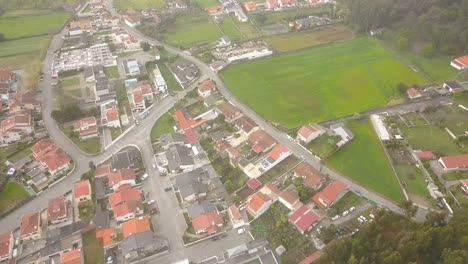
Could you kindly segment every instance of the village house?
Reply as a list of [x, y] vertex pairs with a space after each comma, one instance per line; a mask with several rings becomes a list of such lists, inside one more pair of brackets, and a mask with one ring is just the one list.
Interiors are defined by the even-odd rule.
[[7, 233], [0, 234], [0, 262], [10, 259], [12, 256], [12, 252], [14, 244], [14, 240], [13, 233], [11, 232], [5, 232]]
[[464, 154], [460, 155], [454, 155], [450, 156], [440, 157], [438, 161], [445, 171], [446, 170], [459, 170], [468, 169], [468, 154]]
[[81, 248], [77, 248], [79, 249], [74, 249], [63, 253], [61, 256], [61, 264], [80, 264], [84, 263], [84, 257], [82, 256], [82, 252]]
[[218, 228], [223, 226], [223, 217], [217, 212], [210, 212], [204, 214], [197, 217], [192, 220], [192, 226], [196, 234], [207, 233], [210, 235], [217, 233], [218, 229]]
[[142, 217], [134, 218], [121, 224], [121, 230], [124, 238], [130, 237], [130, 236], [141, 233], [149, 231], [151, 231], [151, 226], [150, 217], [146, 216], [140, 216]]
[[276, 0], [266, 0], [266, 1], [265, 5], [266, 9], [273, 10], [277, 8], [278, 7], [277, 2]]
[[77, 204], [83, 204], [84, 202], [91, 201], [92, 199], [92, 193], [91, 186], [89, 180], [84, 180], [86, 181], [81, 181], [74, 184], [74, 187], [72, 191], [73, 199], [74, 203]]
[[145, 103], [141, 90], [135, 90], [137, 91], [133, 91], [130, 95], [130, 99], [131, 105], [132, 110], [137, 111], [142, 111], [146, 109]]
[[216, 86], [215, 82], [209, 79], [207, 79], [200, 83], [197, 87], [198, 94], [203, 97], [207, 97], [207, 96], [211, 95], [211, 93], [215, 91], [216, 87]]
[[341, 182], [336, 180], [331, 183], [321, 191], [315, 195], [312, 199], [320, 208], [324, 209], [328, 207], [341, 198], [347, 191], [347, 186], [345, 185]]
[[289, 216], [289, 222], [295, 226], [298, 231], [302, 234], [311, 229], [312, 225], [319, 219], [319, 215], [311, 209], [304, 205], [302, 205], [295, 211]]
[[20, 141], [34, 132], [34, 124], [33, 119], [30, 114], [18, 114], [11, 116], [1, 122], [1, 128], [0, 137], [2, 144], [11, 144]]
[[272, 137], [263, 130], [257, 130], [249, 135], [249, 141], [253, 152], [258, 154], [261, 153], [266, 152], [274, 147], [277, 143]]
[[412, 100], [414, 99], [421, 98], [422, 96], [420, 92], [413, 87], [412, 87], [408, 89], [407, 89], [406, 93], [407, 93], [408, 98]]
[[41, 217], [39, 212], [29, 214], [25, 215], [21, 218], [21, 223], [20, 228], [19, 237], [23, 242], [28, 241], [40, 239], [42, 236]]
[[5, 103], [7, 103], [10, 99], [10, 90], [16, 81], [16, 74], [10, 70], [0, 69], [0, 100]]
[[105, 111], [101, 112], [102, 118], [101, 125], [110, 128], [120, 128], [121, 124], [120, 123], [120, 119], [118, 110], [116, 106], [112, 106], [108, 108], [107, 107], [103, 107], [100, 109]]
[[129, 184], [125, 184], [120, 186], [114, 193], [109, 196], [109, 205], [114, 215], [114, 218], [119, 222], [127, 221], [136, 217], [143, 214], [144, 207], [143, 207], [141, 191], [136, 188], [132, 188]]
[[157, 92], [162, 93], [166, 93], [168, 88], [165, 80], [161, 73], [159, 68], [158, 65], [155, 65], [156, 68], [153, 71], [154, 82], [154, 86], [156, 87]]
[[71, 159], [69, 155], [62, 149], [57, 146], [36, 159], [42, 167], [47, 169], [51, 176], [55, 177], [65, 172], [70, 169], [71, 165]]
[[124, 168], [116, 170], [115, 170], [109, 173], [108, 176], [108, 186], [114, 191], [116, 191], [120, 186], [125, 185], [135, 186], [136, 184], [136, 175], [133, 169], [129, 168]]
[[245, 158], [243, 157], [242, 157], [237, 161], [237, 165], [248, 177], [253, 178], [257, 178], [257, 177], [261, 176], [262, 173], [257, 166], [256, 166]]
[[303, 184], [308, 187], [314, 190], [316, 190], [320, 188], [325, 181], [325, 179], [318, 170], [317, 170], [311, 165], [309, 163], [303, 162], [296, 167], [294, 171], [293, 177], [296, 178], [302, 178], [303, 180]]
[[229, 102], [224, 102], [217, 106], [217, 107], [220, 112], [225, 116], [225, 120], [228, 122], [230, 122], [242, 115], [241, 111], [236, 107]]
[[153, 255], [159, 252], [162, 252], [168, 249], [168, 242], [164, 239], [157, 236], [154, 232], [150, 231], [142, 232], [124, 238], [119, 247], [124, 258], [129, 263], [140, 259], [145, 256]]
[[22, 111], [30, 111], [37, 112], [37, 113], [41, 112], [41, 104], [36, 98], [36, 93], [33, 91], [29, 91], [27, 92], [22, 94], [18, 94], [14, 97], [12, 99], [9, 104], [9, 113], [11, 114], [15, 114]]
[[468, 68], [468, 55], [466, 55], [457, 58], [451, 61], [450, 65], [456, 69], [459, 70], [463, 70]]
[[47, 139], [42, 139], [37, 142], [31, 147], [33, 158], [37, 160], [38, 158], [42, 156], [46, 153], [57, 147], [57, 146], [53, 140], [49, 138], [45, 138]]
[[339, 147], [341, 147], [343, 146], [354, 138], [354, 134], [342, 123], [338, 123], [330, 126], [330, 128], [333, 132], [336, 135], [341, 137], [341, 140], [335, 144]]
[[199, 216], [212, 212], [217, 212], [216, 208], [211, 202], [207, 200], [202, 200], [204, 201], [199, 201], [195, 203], [194, 203], [187, 207], [187, 213], [190, 219], [192, 220], [198, 217]]
[[240, 117], [233, 121], [233, 123], [235, 126], [243, 136], [247, 137], [252, 133], [258, 130], [259, 128], [257, 124], [250, 118], [244, 115]]
[[95, 65], [93, 66], [88, 66], [84, 68], [84, 77], [86, 82], [90, 83], [96, 81], [97, 78], [100, 77], [105, 77], [104, 71], [104, 67], [101, 65]]
[[50, 224], [57, 224], [65, 221], [68, 219], [67, 210], [67, 206], [65, 200], [63, 196], [53, 198], [48, 201], [47, 213], [47, 219]]
[[465, 90], [464, 86], [459, 83], [460, 82], [454, 81], [448, 81], [443, 84], [443, 88], [444, 88], [450, 93], [455, 93], [464, 92]]
[[252, 178], [248, 180], [246, 184], [252, 191], [257, 191], [262, 185], [262, 184], [259, 180], [255, 178]]
[[461, 181], [460, 182], [461, 190], [463, 191], [465, 195], [468, 195], [468, 180], [463, 180]]
[[246, 207], [247, 211], [255, 218], [259, 217], [260, 216], [267, 211], [270, 206], [273, 202], [268, 195], [265, 194], [260, 191], [258, 191], [247, 198], [247, 202]]
[[256, 2], [252, 2], [254, 1], [250, 2], [246, 2], [244, 5], [245, 10], [248, 12], [256, 11], [257, 6]]
[[103, 178], [107, 179], [109, 174], [111, 173], [111, 166], [109, 165], [101, 165], [97, 167], [95, 173], [95, 178]]
[[114, 227], [109, 227], [111, 228], [97, 229], [96, 232], [96, 239], [100, 242], [101, 242], [104, 248], [105, 250], [114, 244], [114, 241], [113, 241], [117, 236], [116, 231]]
[[98, 127], [97, 125], [97, 121], [95, 117], [86, 117], [81, 119], [76, 122], [74, 127], [74, 131], [78, 132], [80, 140], [84, 140], [96, 137], [100, 136], [99, 135]]
[[290, 210], [294, 210], [296, 205], [301, 204], [303, 204], [299, 201], [299, 197], [297, 193], [294, 188], [289, 187], [289, 188], [284, 189], [279, 195], [278, 199], [280, 203], [281, 203]]
[[131, 27], [134, 28], [140, 25], [141, 23], [141, 22], [140, 18], [136, 17], [132, 17], [128, 16], [124, 18], [124, 20], [125, 24], [126, 24]]
[[186, 202], [193, 202], [202, 198], [206, 197], [208, 189], [208, 186], [204, 183], [202, 178], [200, 177], [200, 173], [204, 173], [199, 170], [194, 170], [196, 171], [191, 171], [177, 176], [174, 186], [179, 194], [182, 200]]
[[236, 205], [231, 205], [228, 210], [228, 213], [234, 230], [235, 229], [241, 227], [245, 225], [245, 222], [240, 212], [240, 211]]
[[306, 125], [302, 127], [298, 130], [297, 137], [297, 139], [302, 141], [307, 144], [316, 138], [326, 133], [326, 130], [322, 126], [315, 124], [311, 125]]
[[125, 73], [127, 77], [132, 77], [140, 75], [141, 71], [140, 70], [140, 66], [137, 60], [135, 59], [130, 59], [128, 60], [124, 60], [123, 64], [124, 64]]

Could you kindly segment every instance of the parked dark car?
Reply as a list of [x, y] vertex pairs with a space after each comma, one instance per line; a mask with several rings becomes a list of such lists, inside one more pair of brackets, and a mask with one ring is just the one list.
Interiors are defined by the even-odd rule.
[[172, 187], [166, 187], [164, 190], [165, 192], [172, 191]]

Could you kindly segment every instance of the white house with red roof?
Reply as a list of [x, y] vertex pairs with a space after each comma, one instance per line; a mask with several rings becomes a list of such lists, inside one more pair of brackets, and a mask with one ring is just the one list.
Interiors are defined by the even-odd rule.
[[53, 224], [57, 224], [68, 220], [67, 213], [67, 206], [65, 200], [66, 199], [62, 196], [59, 197], [53, 198], [48, 201], [47, 214], [47, 219], [49, 223]]
[[0, 234], [0, 262], [10, 259], [12, 255], [12, 252], [14, 244], [14, 239], [13, 234], [12, 232], [8, 232], [6, 233]]
[[145, 104], [145, 102], [141, 90], [135, 90], [137, 91], [133, 91], [130, 95], [130, 99], [131, 105], [132, 110], [137, 111], [143, 111], [146, 109]]
[[26, 241], [36, 240], [41, 238], [42, 234], [41, 221], [41, 217], [39, 212], [29, 214], [25, 215], [21, 218], [21, 221], [19, 237], [23, 242]]
[[18, 94], [10, 101], [8, 106], [9, 108], [9, 113], [12, 114], [17, 113], [21, 111], [31, 111], [40, 112], [42, 108], [41, 107], [41, 103], [36, 98], [36, 93], [33, 91], [29, 91], [27, 92], [22, 94]]
[[80, 140], [85, 140], [91, 138], [98, 137], [99, 135], [98, 127], [97, 125], [97, 121], [95, 117], [86, 117], [79, 120], [75, 123], [74, 131], [75, 131], [79, 133]]
[[456, 155], [441, 157], [438, 160], [444, 170], [457, 170], [468, 169], [468, 154], [464, 154], [460, 155]]
[[297, 133], [297, 139], [302, 141], [307, 144], [316, 138], [326, 133], [326, 131], [322, 126], [315, 124], [313, 125], [306, 125], [300, 128]]
[[19, 141], [34, 132], [34, 124], [33, 119], [30, 114], [16, 114], [18, 115], [11, 116], [1, 122], [0, 135], [0, 139], [3, 144], [11, 144]]
[[126, 50], [141, 50], [141, 44], [139, 40], [133, 36], [129, 36], [131, 37], [126, 38], [123, 40], [123, 44]]
[[95, 175], [96, 178], [107, 178], [108, 176], [111, 172], [111, 166], [109, 165], [100, 165], [100, 166], [96, 168]]
[[57, 146], [36, 159], [41, 165], [43, 167], [47, 169], [51, 175], [51, 176], [55, 176], [62, 172], [66, 171], [70, 169], [71, 163], [71, 159], [69, 155], [62, 149]]
[[291, 152], [285, 146], [281, 145], [276, 145], [268, 154], [267, 156], [262, 159], [261, 158], [257, 164], [257, 166], [262, 173], [262, 174], [266, 172], [291, 155]]
[[124, 169], [115, 170], [109, 173], [108, 176], [108, 182], [109, 188], [110, 188], [114, 191], [118, 189], [121, 185], [126, 185], [135, 186], [136, 184], [136, 175], [133, 169], [129, 168], [122, 168]]
[[196, 234], [208, 233], [208, 235], [211, 235], [217, 233], [218, 229], [218, 228], [223, 226], [223, 217], [216, 211], [217, 212], [212, 212], [206, 213], [197, 217], [192, 220], [192, 226]]
[[461, 187], [462, 191], [466, 194], [464, 195], [468, 195], [468, 180], [462, 180], [461, 183]]
[[203, 97], [206, 97], [211, 95], [211, 93], [215, 91], [216, 87], [216, 86], [215, 82], [209, 79], [202, 81], [197, 87], [198, 94]]
[[299, 204], [303, 204], [299, 201], [299, 197], [296, 191], [292, 188], [286, 188], [280, 193], [278, 199], [280, 202], [281, 203], [290, 210], [294, 210], [295, 206]]
[[125, 184], [116, 189], [114, 193], [109, 196], [109, 207], [112, 211], [116, 220], [120, 222], [126, 221], [134, 218], [137, 216], [142, 215], [144, 211], [144, 207], [142, 202], [142, 198], [141, 191], [136, 188], [132, 188], [130, 184]]
[[140, 25], [141, 23], [141, 22], [140, 18], [136, 17], [132, 16], [134, 17], [126, 16], [124, 19], [125, 24], [126, 24], [131, 27], [134, 28]]
[[74, 184], [74, 187], [72, 191], [74, 203], [76, 204], [80, 204], [84, 202], [92, 200], [92, 193], [91, 186], [89, 180], [84, 180], [86, 181], [81, 181]]
[[311, 165], [309, 163], [303, 162], [296, 167], [294, 171], [293, 177], [296, 178], [302, 178], [303, 180], [303, 184], [308, 187], [316, 190], [320, 188], [325, 181], [325, 179], [320, 172]]
[[231, 205], [228, 210], [228, 213], [232, 224], [234, 229], [241, 227], [245, 225], [245, 222], [241, 214], [239, 209], [235, 205]]
[[312, 199], [318, 206], [324, 209], [328, 207], [336, 201], [340, 199], [347, 191], [347, 186], [341, 182], [337, 180], [335, 180], [326, 187], [321, 191], [315, 195]]
[[289, 217], [289, 222], [294, 225], [301, 234], [303, 234], [307, 231], [311, 229], [312, 225], [319, 219], [319, 215], [311, 209], [304, 205], [302, 205], [302, 206], [292, 213]]
[[102, 110], [104, 110], [102, 114], [102, 120], [101, 122], [103, 126], [110, 128], [120, 128], [121, 126], [120, 122], [120, 118], [118, 110], [116, 106], [113, 106], [108, 108], [104, 106]]
[[248, 197], [245, 209], [246, 208], [250, 215], [256, 218], [260, 216], [267, 211], [270, 206], [273, 202], [271, 198], [267, 195], [260, 191], [257, 192]]
[[266, 1], [265, 5], [266, 9], [272, 10], [277, 8], [278, 6], [277, 1], [275, 0], [266, 0]]
[[256, 2], [250, 1], [252, 2], [246, 2], [244, 5], [245, 10], [248, 12], [256, 11], [257, 6]]
[[45, 138], [47, 139], [42, 139], [35, 143], [31, 148], [33, 157], [36, 159], [43, 155], [49, 151], [57, 147], [57, 146], [53, 140], [49, 138]]
[[451, 61], [450, 65], [456, 69], [459, 70], [463, 70], [468, 68], [468, 55], [466, 55], [457, 58]]

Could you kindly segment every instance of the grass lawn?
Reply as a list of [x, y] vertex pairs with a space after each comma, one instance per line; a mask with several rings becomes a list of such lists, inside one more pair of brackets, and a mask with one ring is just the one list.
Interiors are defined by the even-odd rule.
[[77, 77], [73, 78], [63, 79], [60, 80], [61, 87], [65, 87], [76, 86], [80, 84], [80, 79]]
[[169, 92], [172, 92], [182, 90], [182, 88], [168, 68], [164, 63], [159, 63], [158, 66], [162, 76], [163, 76], [166, 82], [168, 89]]
[[169, 133], [173, 132], [174, 120], [172, 116], [168, 113], [165, 113], [161, 118], [156, 121], [151, 130], [151, 141], [153, 142], [157, 140], [162, 134]]
[[375, 40], [368, 38], [359, 38], [351, 41], [274, 57], [268, 59], [252, 61], [231, 66], [220, 74], [224, 81], [234, 94], [266, 119], [280, 124], [287, 127], [296, 127], [306, 123], [312, 123], [339, 117], [374, 108], [384, 106], [393, 99], [402, 97], [396, 87], [399, 82], [410, 84], [423, 84], [424, 80], [384, 50]]
[[232, 21], [236, 24], [240, 31], [243, 35], [245, 39], [247, 39], [256, 38], [260, 36], [259, 32], [257, 30], [250, 22], [244, 23], [239, 21], [238, 19], [231, 16]]
[[232, 41], [237, 41], [243, 38], [242, 33], [237, 29], [236, 25], [233, 21], [233, 19], [228, 15], [226, 15], [222, 18], [224, 18], [223, 22], [219, 23], [218, 25], [221, 29], [223, 31], [224, 35], [227, 35], [230, 39]]
[[294, 32], [266, 37], [265, 40], [271, 49], [276, 52], [285, 52], [307, 48], [315, 46], [327, 44], [346, 40], [350, 40], [354, 35], [352, 31], [343, 25], [338, 25], [317, 30], [301, 31], [294, 31]]
[[337, 210], [337, 212], [341, 214], [343, 212], [349, 209], [350, 207], [358, 205], [366, 200], [349, 191], [336, 203], [332, 206]]
[[15, 40], [10, 41], [0, 42], [0, 57], [10, 56], [38, 51], [40, 50], [42, 46], [47, 46], [49, 39], [47, 36], [41, 36], [37, 37], [27, 38]]
[[111, 132], [111, 136], [112, 140], [114, 140], [122, 134], [122, 130], [119, 128], [110, 128]]
[[5, 189], [1, 192], [0, 193], [0, 215], [2, 214], [14, 206], [28, 197], [28, 194], [26, 190], [19, 184], [15, 182], [8, 182], [5, 187]]
[[400, 116], [405, 120], [405, 121], [408, 126], [421, 126], [428, 125], [428, 124], [424, 118], [420, 113], [412, 112], [410, 113], [408, 113]]
[[458, 93], [454, 95], [453, 94], [452, 99], [453, 99], [459, 104], [460, 104], [468, 108], [468, 93]]
[[336, 143], [340, 141], [342, 139], [338, 136], [331, 136], [327, 134], [325, 134], [315, 139], [307, 145], [307, 149], [309, 149], [313, 154], [318, 156], [322, 159], [326, 159], [327, 158], [334, 153], [337, 149]]
[[455, 185], [450, 187], [450, 190], [454, 195], [458, 201], [462, 206], [464, 205], [468, 205], [468, 196], [463, 193], [460, 186], [459, 185]]
[[[39, 52], [35, 51], [36, 52], [32, 52], [5, 57], [1, 57], [0, 60], [0, 68], [6, 68], [14, 70], [23, 68], [31, 62], [39, 58]], [[2, 46], [5, 42], [2, 44], [0, 44], [0, 51]]]
[[288, 216], [289, 210], [280, 203], [274, 203], [267, 212], [251, 223], [252, 235], [256, 238], [265, 238], [271, 243], [272, 249], [282, 245], [286, 248], [286, 252], [280, 257], [280, 263], [297, 263], [299, 262], [310, 254], [314, 248], [311, 241], [306, 237], [300, 234], [294, 226], [288, 222]]
[[343, 174], [365, 187], [382, 194], [396, 202], [403, 202], [403, 197], [402, 192], [387, 158], [369, 120], [349, 122], [348, 126], [355, 136], [353, 140], [345, 146], [328, 160], [328, 164]]
[[104, 68], [104, 72], [106, 76], [108, 79], [119, 78], [120, 76], [117, 66], [112, 66], [110, 67], [106, 67]]
[[164, 0], [130, 0], [132, 1], [126, 0], [113, 0], [113, 4], [117, 9], [126, 10], [134, 9], [141, 10], [147, 10], [153, 8], [159, 10], [163, 9], [166, 5], [166, 1]]
[[413, 165], [398, 165], [394, 167], [404, 187], [405, 186], [408, 192], [422, 197], [425, 197], [429, 195], [423, 175], [420, 169]]
[[1, 18], [12, 18], [16, 17], [33, 16], [42, 15], [51, 13], [51, 11], [46, 9], [19, 9], [15, 10], [8, 10], [3, 13], [0, 17]]
[[70, 13], [61, 12], [57, 12], [52, 14], [36, 16], [19, 17], [4, 19], [0, 19], [0, 31], [4, 34], [5, 38], [10, 39], [20, 38], [34, 36], [46, 35], [54, 33], [63, 26], [63, 25], [70, 17]]
[[96, 154], [100, 152], [101, 150], [101, 144], [100, 139], [99, 137], [87, 139], [82, 141], [80, 140], [77, 132], [73, 132], [72, 128], [68, 127], [63, 129], [64, 132], [73, 142], [76, 145], [83, 151], [90, 154]]
[[448, 181], [460, 180], [464, 180], [468, 179], [468, 171], [461, 171], [459, 172], [447, 173], [442, 175], [443, 178]]
[[259, 181], [263, 184], [264, 184], [273, 180], [281, 176], [285, 173], [290, 170], [300, 162], [299, 158], [293, 155], [292, 155], [282, 161], [275, 166], [259, 177], [258, 178]]
[[102, 243], [99, 242], [96, 238], [96, 230], [94, 229], [92, 230], [82, 234], [82, 239], [84, 258], [84, 263], [87, 264], [104, 264], [104, 251]]
[[447, 106], [439, 107], [433, 111], [425, 112], [424, 115], [432, 124], [436, 124], [442, 127], [448, 127], [452, 133], [453, 133], [457, 136], [464, 136], [466, 131], [468, 131], [468, 111], [462, 109], [455, 105]]
[[177, 17], [175, 24], [168, 28], [166, 32], [162, 33], [163, 39], [168, 43], [180, 47], [188, 47], [193, 46], [199, 44], [215, 41], [222, 36], [222, 34], [209, 15], [205, 14], [203, 14], [196, 16], [189, 16]]
[[444, 129], [437, 126], [426, 126], [414, 127], [408, 128], [403, 126], [399, 126], [404, 135], [404, 136], [414, 150], [430, 151], [435, 152], [437, 156], [441, 156], [449, 155], [458, 154], [462, 153], [462, 149], [458, 146], [456, 141], [452, 139], [452, 138]]
[[216, 0], [196, 0], [193, 2], [196, 2], [200, 7], [204, 9], [208, 7], [213, 6], [220, 5], [220, 3]]

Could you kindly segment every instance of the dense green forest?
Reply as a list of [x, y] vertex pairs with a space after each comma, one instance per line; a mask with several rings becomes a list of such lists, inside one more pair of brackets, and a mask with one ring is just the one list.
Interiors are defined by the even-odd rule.
[[363, 226], [360, 231], [353, 236], [341, 240], [326, 249], [326, 253], [319, 259], [318, 264], [365, 264], [369, 263], [382, 264], [398, 264], [403, 263], [420, 264], [464, 264], [468, 258], [468, 208], [463, 208], [455, 213], [454, 217], [446, 224], [442, 215], [430, 214], [425, 224], [417, 224], [405, 218], [389, 212], [382, 212], [373, 223]]
[[350, 24], [357, 30], [361, 32], [368, 32], [374, 29], [383, 28], [388, 29], [384, 36], [392, 39], [401, 49], [415, 49], [422, 50], [427, 57], [435, 53], [441, 53], [449, 55], [459, 54], [468, 48], [468, 0], [341, 0], [347, 7], [347, 18]]
[[0, 13], [5, 10], [20, 9], [57, 9], [62, 8], [64, 4], [74, 4], [82, 1], [80, 0], [0, 0]]

